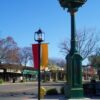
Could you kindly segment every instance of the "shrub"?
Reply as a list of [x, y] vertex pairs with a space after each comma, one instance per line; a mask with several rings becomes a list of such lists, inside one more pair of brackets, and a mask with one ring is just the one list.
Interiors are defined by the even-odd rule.
[[25, 79], [18, 81], [22, 83], [25, 82]]
[[1, 80], [0, 78], [0, 84], [4, 83], [3, 82], [2, 78]]
[[58, 90], [57, 92], [56, 88], [52, 88], [52, 89], [47, 90], [46, 95], [57, 95], [58, 94]]
[[64, 94], [64, 87], [63, 85], [60, 89], [60, 93], [63, 94]]

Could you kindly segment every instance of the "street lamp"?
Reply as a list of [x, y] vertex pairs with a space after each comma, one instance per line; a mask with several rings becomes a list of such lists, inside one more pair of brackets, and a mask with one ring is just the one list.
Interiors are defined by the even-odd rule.
[[42, 43], [40, 42], [44, 41], [44, 31], [43, 33], [41, 29], [39, 29], [39, 30], [35, 32], [34, 36], [34, 40], [38, 42], [38, 43]]
[[67, 88], [65, 92], [66, 92], [65, 94], [69, 97], [82, 97], [83, 95], [82, 80], [82, 68], [81, 70], [82, 64], [82, 58], [80, 54], [78, 52], [76, 46], [76, 35], [75, 30], [76, 32], [75, 27], [75, 12], [77, 12], [79, 7], [80, 7], [88, 0], [59, 0], [59, 2], [62, 8], [63, 7], [65, 10], [67, 7], [69, 14], [70, 12], [71, 20], [71, 39], [70, 44], [71, 46], [69, 54], [66, 56], [67, 66], [67, 70], [66, 68], [67, 72], [66, 70], [67, 74], [66, 76], [67, 82], [66, 88], [67, 86]]
[[40, 84], [41, 86], [40, 82], [41, 78], [40, 67], [40, 60], [41, 50], [40, 52], [41, 48], [41, 42], [45, 41], [44, 40], [44, 31], [43, 33], [41, 29], [40, 29], [34, 33], [34, 40], [38, 42], [38, 100], [40, 100]]

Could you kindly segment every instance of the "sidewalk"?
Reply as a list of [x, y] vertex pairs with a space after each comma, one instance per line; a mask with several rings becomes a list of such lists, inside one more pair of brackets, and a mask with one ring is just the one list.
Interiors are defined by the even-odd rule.
[[[100, 96], [90, 96], [82, 98], [78, 99], [80, 98], [74, 99], [67, 99], [63, 96], [65, 95], [47, 95], [44, 97], [45, 98], [40, 100], [100, 100]], [[33, 95], [28, 96], [30, 95], [25, 95], [27, 96], [23, 99], [20, 98], [20, 99], [17, 98], [17, 96], [16, 94], [15, 96], [17, 99], [16, 100], [38, 100], [37, 97], [37, 95], [31, 94]], [[22, 83], [6, 83], [1, 85], [5, 85], [18, 84], [24, 84]], [[34, 83], [36, 84], [38, 82], [33, 82], [32, 81], [32, 85]], [[12, 99], [10, 100], [14, 100], [16, 99]], [[23, 83], [26, 84], [27, 84], [27, 83]], [[31, 82], [28, 83], [30, 83], [31, 84]], [[9, 89], [9, 91], [10, 91], [10, 90]], [[19, 91], [19, 93], [20, 93], [20, 92]], [[13, 97], [14, 97], [14, 96], [13, 96]]]
[[[100, 100], [100, 97], [89, 97], [77, 98], [73, 99], [75, 98], [71, 99], [67, 99], [63, 96], [65, 95], [47, 95], [42, 99], [40, 100]], [[39, 100], [35, 97], [31, 98], [24, 99], [27, 100]]]

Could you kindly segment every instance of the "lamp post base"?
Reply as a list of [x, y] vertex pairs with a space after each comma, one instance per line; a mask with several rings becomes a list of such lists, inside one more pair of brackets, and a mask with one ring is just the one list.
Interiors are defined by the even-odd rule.
[[71, 88], [70, 94], [71, 92], [71, 98], [82, 98], [83, 96], [83, 88]]
[[74, 98], [83, 98], [84, 97], [83, 92], [83, 88], [79, 87], [73, 87], [75, 88], [71, 87], [71, 84], [65, 83], [64, 88], [65, 99], [66, 98], [71, 98], [69, 99]]
[[77, 53], [72, 54], [74, 55], [69, 54], [69, 56], [68, 54], [66, 60], [67, 58], [67, 75], [66, 73], [67, 83], [65, 89], [65, 97], [68, 98], [79, 98], [83, 97], [83, 93], [82, 82], [82, 71], [81, 66], [82, 68], [82, 62], [81, 64], [82, 57]]

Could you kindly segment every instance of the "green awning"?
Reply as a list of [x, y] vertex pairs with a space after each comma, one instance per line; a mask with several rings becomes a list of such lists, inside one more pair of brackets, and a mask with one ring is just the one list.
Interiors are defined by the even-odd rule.
[[25, 76], [25, 74], [33, 75], [37, 75], [39, 73], [37, 71], [25, 70], [22, 72]]

